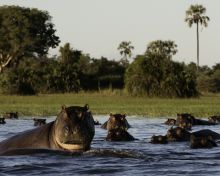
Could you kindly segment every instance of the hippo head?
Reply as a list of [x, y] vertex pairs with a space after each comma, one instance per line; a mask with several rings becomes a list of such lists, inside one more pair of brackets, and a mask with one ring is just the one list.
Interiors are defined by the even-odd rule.
[[33, 119], [34, 121], [34, 126], [41, 126], [46, 124], [46, 119], [39, 119], [35, 118]]
[[176, 125], [187, 130], [191, 130], [193, 124], [195, 119], [191, 114], [185, 113], [181, 113], [183, 114], [177, 114], [177, 116]]
[[94, 124], [92, 115], [90, 111], [88, 111], [88, 105], [83, 106], [85, 107], [74, 106], [68, 107], [63, 106], [62, 109], [55, 122], [54, 129], [55, 142], [59, 147], [63, 149], [72, 151], [73, 150], [86, 150], [90, 149], [90, 145], [95, 133]]
[[158, 135], [158, 136], [153, 135], [151, 138], [151, 139], [150, 143], [157, 144], [167, 144], [168, 143], [167, 136]]
[[208, 117], [208, 120], [211, 122], [215, 123], [219, 123], [220, 121], [220, 116], [212, 116]]
[[182, 128], [187, 130], [191, 130], [192, 128], [192, 124], [190, 120], [189, 122], [186, 118], [185, 120], [181, 121], [178, 126]]
[[187, 141], [189, 138], [190, 137], [190, 133], [186, 130], [180, 127], [173, 128], [171, 127], [167, 132], [166, 136], [167, 136], [168, 141]]
[[106, 138], [107, 141], [131, 141], [136, 139], [126, 131], [128, 130], [124, 130], [120, 128], [116, 129], [113, 129], [109, 130]]
[[192, 149], [203, 148], [209, 148], [216, 147], [217, 145], [212, 137], [213, 136], [202, 136], [196, 137], [195, 135], [191, 135], [190, 140], [190, 146]]
[[129, 125], [125, 117], [127, 117], [123, 114], [110, 114], [110, 117], [107, 123], [107, 129], [109, 130], [114, 129], [118, 129], [127, 130], [129, 127]]
[[164, 122], [166, 125], [175, 125], [176, 124], [176, 120], [174, 119], [168, 118], [170, 119], [166, 119], [168, 120]]
[[192, 124], [195, 120], [195, 117], [188, 113], [177, 113], [177, 121], [179, 117], [180, 118], [183, 119], [187, 119], [191, 120]]
[[5, 123], [5, 118], [3, 117], [4, 118], [0, 118], [0, 124], [5, 124], [6, 122]]

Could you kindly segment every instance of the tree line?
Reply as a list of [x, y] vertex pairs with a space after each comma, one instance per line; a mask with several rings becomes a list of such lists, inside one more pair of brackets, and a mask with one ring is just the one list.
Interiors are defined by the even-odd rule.
[[[58, 56], [48, 57], [47, 55], [49, 48], [53, 48], [58, 46], [60, 42], [53, 25], [51, 21], [51, 17], [48, 12], [44, 11], [16, 6], [0, 6], [0, 92], [8, 94], [32, 95], [40, 93], [58, 93], [86, 91], [99, 91], [103, 89], [125, 89], [130, 95], [139, 96], [184, 97], [189, 97], [198, 96], [202, 92], [220, 92], [220, 64], [217, 64], [211, 68], [207, 66], [200, 66], [193, 63], [188, 64], [173, 61], [171, 57], [177, 53], [177, 46], [174, 41], [168, 40], [156, 40], [149, 43], [144, 54], [137, 55], [131, 63], [128, 59], [131, 57], [134, 47], [130, 41], [122, 41], [117, 48], [122, 56], [121, 60], [110, 60], [104, 57], [98, 58], [92, 58], [81, 50], [75, 49], [68, 43], [60, 47]], [[192, 22], [202, 22], [197, 20]], [[189, 23], [189, 14], [187, 18]]]

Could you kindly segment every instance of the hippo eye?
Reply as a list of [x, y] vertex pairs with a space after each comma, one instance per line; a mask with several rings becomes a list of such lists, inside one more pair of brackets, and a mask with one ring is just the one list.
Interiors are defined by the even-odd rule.
[[66, 133], [69, 133], [70, 129], [69, 126], [65, 126], [64, 130], [65, 130]]
[[213, 140], [213, 137], [209, 135], [208, 138], [209, 140]]

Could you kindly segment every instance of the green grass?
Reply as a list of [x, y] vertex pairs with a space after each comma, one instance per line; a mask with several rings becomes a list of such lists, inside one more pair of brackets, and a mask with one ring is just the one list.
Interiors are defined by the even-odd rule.
[[99, 93], [80, 93], [78, 94], [44, 94], [36, 96], [10, 96], [0, 95], [0, 114], [2, 114], [9, 111], [18, 112], [20, 116], [42, 116], [56, 115], [60, 110], [62, 105], [64, 104], [68, 106], [73, 105], [78, 105], [82, 106], [87, 103], [88, 103], [93, 114], [99, 114], [120, 113], [124, 113], [128, 115], [143, 115], [149, 117], [175, 117], [176, 113], [180, 113], [187, 112], [192, 114], [197, 117], [207, 117], [211, 115], [220, 115], [220, 95], [211, 95], [203, 96], [199, 98], [189, 99], [176, 99], [158, 98], [136, 97], [132, 97], [124, 95], [119, 94]]

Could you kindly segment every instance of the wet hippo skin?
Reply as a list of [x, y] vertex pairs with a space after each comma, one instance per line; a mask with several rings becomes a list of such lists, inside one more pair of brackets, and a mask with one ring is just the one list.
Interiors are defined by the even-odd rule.
[[95, 133], [93, 119], [90, 112], [88, 111], [88, 107], [86, 104], [84, 107], [76, 106], [67, 107], [63, 106], [61, 111], [57, 117], [56, 120], [40, 127], [23, 132], [20, 133], [10, 138], [0, 142], [0, 155], [21, 154], [25, 154], [31, 152], [29, 151], [36, 152], [41, 151], [44, 149], [67, 151], [71, 152], [80, 151], [84, 151], [90, 149], [90, 145]]
[[192, 134], [193, 135], [196, 137], [207, 137], [211, 136], [213, 140], [220, 139], [220, 134], [208, 129], [205, 129], [190, 133], [190, 132], [182, 128], [178, 127], [174, 128], [170, 128], [167, 132], [166, 136], [167, 136], [168, 141], [189, 141]]
[[101, 128], [109, 130], [114, 129], [119, 129], [119, 128], [127, 130], [127, 129], [131, 127], [127, 120], [125, 115], [123, 114], [110, 114], [110, 116], [108, 120], [108, 121], [105, 122], [101, 127]]

